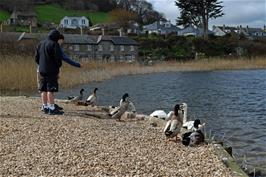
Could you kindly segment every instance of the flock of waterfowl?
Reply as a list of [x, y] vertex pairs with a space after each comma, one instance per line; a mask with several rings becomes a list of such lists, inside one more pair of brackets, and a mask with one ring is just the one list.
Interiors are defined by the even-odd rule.
[[[187, 106], [186, 102], [181, 104], [175, 104], [173, 111], [171, 111], [167, 114], [162, 110], [156, 110], [149, 115], [149, 117], [161, 119], [165, 120], [165, 127], [163, 131], [165, 135], [168, 140], [172, 140], [174, 137], [176, 142], [181, 141], [184, 145], [188, 146], [193, 146], [198, 145], [204, 142], [204, 132], [203, 134], [205, 123], [202, 124], [200, 120], [198, 119], [188, 121], [187, 114]], [[130, 101], [130, 97], [128, 93], [124, 93], [117, 107], [112, 107], [109, 111], [108, 116], [113, 119], [120, 121], [123, 114], [127, 113], [125, 112], [133, 113], [134, 116], [136, 116], [136, 109], [134, 103]], [[97, 93], [98, 88], [95, 88], [90, 96], [83, 102], [84, 96], [84, 89], [80, 89], [80, 94], [77, 96], [69, 96], [68, 101], [76, 104], [77, 105], [82, 105], [89, 106], [87, 105], [95, 106], [97, 103]]]

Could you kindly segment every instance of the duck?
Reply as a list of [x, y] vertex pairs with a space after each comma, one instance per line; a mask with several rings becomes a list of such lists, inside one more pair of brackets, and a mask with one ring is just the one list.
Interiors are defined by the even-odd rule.
[[188, 121], [184, 123], [183, 122], [182, 128], [187, 129], [185, 130], [191, 131], [202, 130], [205, 125], [205, 123], [201, 124], [201, 123], [200, 119], [196, 119], [193, 121]]
[[180, 106], [179, 104], [176, 104], [174, 108], [174, 114], [172, 115], [170, 120], [168, 120], [165, 126], [164, 131], [163, 131], [167, 139], [173, 138], [176, 137], [176, 142], [178, 139], [178, 135], [180, 132], [182, 125], [182, 117], [181, 113]]
[[80, 91], [80, 95], [78, 96], [68, 96], [68, 100], [73, 101], [71, 102], [76, 102], [82, 100], [83, 98], [83, 92], [86, 91], [82, 88]]
[[182, 144], [186, 146], [194, 146], [198, 145], [202, 143], [204, 143], [205, 139], [205, 137], [201, 130], [197, 130], [195, 131], [191, 131], [186, 133], [182, 135]]
[[99, 88], [95, 88], [92, 94], [87, 98], [86, 102], [89, 106], [90, 105], [94, 106], [97, 100], [97, 97], [96, 92], [98, 89]]
[[[129, 103], [127, 111], [129, 112], [136, 113], [136, 108], [133, 102], [129, 100], [128, 101]], [[123, 102], [123, 99], [121, 99], [120, 102], [120, 107]]]
[[113, 119], [117, 119], [119, 121], [121, 120], [121, 116], [127, 111], [129, 104], [129, 95], [130, 94], [126, 93], [122, 96], [122, 103], [121, 101], [120, 106], [116, 107], [113, 111], [110, 112], [109, 116]]
[[205, 123], [201, 124], [201, 121], [198, 119], [197, 119], [193, 121], [188, 121], [187, 112], [187, 105], [186, 103], [182, 103], [180, 107], [182, 112], [183, 118], [183, 123], [182, 128], [183, 128], [189, 131], [195, 131], [201, 129], [205, 126]]

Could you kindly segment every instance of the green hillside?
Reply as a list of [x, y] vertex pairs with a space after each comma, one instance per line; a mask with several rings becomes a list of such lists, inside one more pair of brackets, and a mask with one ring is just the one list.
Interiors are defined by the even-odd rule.
[[38, 17], [38, 21], [42, 23], [43, 22], [53, 22], [57, 24], [59, 23], [61, 19], [65, 16], [85, 16], [91, 20], [93, 24], [108, 22], [108, 13], [102, 12], [93, 12], [85, 11], [71, 10], [67, 10], [57, 5], [38, 5], [34, 7]]
[[7, 20], [10, 16], [10, 14], [6, 11], [0, 9], [0, 21], [2, 21]]

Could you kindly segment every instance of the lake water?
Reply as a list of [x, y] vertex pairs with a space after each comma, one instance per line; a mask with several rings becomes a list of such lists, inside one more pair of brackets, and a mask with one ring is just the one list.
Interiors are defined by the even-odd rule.
[[80, 88], [84, 88], [88, 96], [95, 86], [99, 88], [98, 95], [98, 100], [100, 105], [117, 105], [123, 93], [128, 92], [135, 104], [138, 112], [142, 113], [149, 114], [155, 110], [162, 109], [167, 112], [171, 110], [176, 103], [186, 102], [188, 105], [188, 118], [193, 119], [198, 118], [207, 123], [206, 132], [216, 139], [221, 139], [228, 145], [233, 146], [233, 153], [240, 165], [244, 165], [251, 170], [254, 168], [260, 169], [266, 177], [266, 170], [266, 70], [245, 70], [241, 71], [222, 71], [200, 72], [175, 72], [141, 75], [123, 76], [102, 82], [92, 83], [68, 90], [64, 90], [57, 94], [57, 98], [64, 98], [68, 95], [77, 94]]

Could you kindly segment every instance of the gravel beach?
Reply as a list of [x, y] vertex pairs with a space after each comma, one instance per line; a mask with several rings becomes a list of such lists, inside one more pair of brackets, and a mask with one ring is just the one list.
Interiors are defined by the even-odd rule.
[[[200, 177], [228, 177], [233, 176], [231, 172], [222, 162], [215, 153], [215, 151], [212, 145], [204, 145], [197, 147], [185, 147], [181, 143], [167, 142], [163, 134], [161, 126], [153, 127], [145, 120], [124, 119], [124, 121], [120, 122], [110, 119], [104, 118], [104, 112], [99, 108], [76, 106], [72, 104], [66, 104], [62, 102], [57, 102], [59, 105], [64, 107], [65, 114], [61, 116], [50, 116], [43, 114], [40, 110], [40, 99], [36, 98], [18, 97], [0, 97], [0, 176], [150, 176], [174, 176], [187, 177], [191, 176]], [[86, 113], [94, 113], [101, 116], [92, 116]]]

